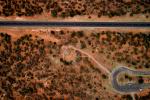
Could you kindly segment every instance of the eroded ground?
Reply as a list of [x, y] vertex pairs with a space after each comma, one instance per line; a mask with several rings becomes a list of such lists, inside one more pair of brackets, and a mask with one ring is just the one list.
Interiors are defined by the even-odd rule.
[[[67, 100], [129, 100], [133, 98], [130, 95], [118, 94], [111, 86], [108, 73], [99, 66], [96, 61], [111, 72], [116, 66], [120, 65], [124, 65], [130, 68], [134, 68], [138, 70], [150, 70], [150, 35], [150, 31], [145, 29], [138, 30], [132, 29], [125, 31], [118, 29], [93, 29], [89, 30], [81, 29], [69, 29], [65, 28], [47, 29], [29, 29], [1, 28], [0, 31], [0, 83], [0, 95], [2, 100], [18, 100], [22, 99], [27, 100], [33, 99], [38, 100], [46, 100], [51, 99], [57, 100], [63, 98]], [[146, 90], [136, 95], [137, 100], [145, 100], [149, 95], [149, 90]], [[141, 82], [141, 79], [138, 79], [137, 82]], [[125, 75], [125, 81], [128, 77]]]

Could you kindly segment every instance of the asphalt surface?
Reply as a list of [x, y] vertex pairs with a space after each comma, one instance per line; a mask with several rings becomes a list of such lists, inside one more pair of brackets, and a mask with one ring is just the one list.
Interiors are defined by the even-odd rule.
[[21, 26], [38, 26], [42, 27], [40, 26], [55, 27], [150, 27], [150, 22], [42, 22], [38, 21], [40, 22], [32, 21], [0, 21], [0, 26], [18, 26], [16, 27]]
[[117, 79], [118, 74], [122, 73], [123, 72], [130, 73], [128, 74], [135, 75], [142, 75], [142, 76], [146, 75], [150, 75], [150, 71], [138, 71], [129, 69], [125, 67], [119, 67], [113, 71], [111, 75], [112, 79], [111, 81], [113, 88], [119, 92], [125, 93], [129, 93], [138, 92], [144, 89], [150, 88], [150, 83], [145, 83], [141, 84], [135, 83], [128, 83], [124, 85], [122, 85], [118, 84]]

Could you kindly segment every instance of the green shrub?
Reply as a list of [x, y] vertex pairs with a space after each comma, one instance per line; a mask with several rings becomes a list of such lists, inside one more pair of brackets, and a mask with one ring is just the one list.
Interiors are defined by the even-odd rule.
[[52, 10], [51, 13], [52, 18], [53, 17], [57, 17], [57, 11], [56, 10]]

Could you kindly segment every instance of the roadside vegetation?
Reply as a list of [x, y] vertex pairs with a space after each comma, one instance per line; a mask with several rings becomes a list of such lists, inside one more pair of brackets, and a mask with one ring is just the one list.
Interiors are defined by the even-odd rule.
[[150, 7], [149, 9], [150, 3], [148, 0], [58, 0], [60, 1], [54, 0], [18, 0], [1, 0], [0, 3], [0, 15], [2, 16], [6, 16], [6, 17], [14, 15], [17, 16], [30, 16], [39, 15], [46, 12], [47, 13], [51, 12], [51, 15], [49, 16], [56, 17], [63, 17], [61, 18], [79, 16], [88, 15], [90, 19], [90, 15], [94, 15], [98, 17], [105, 16], [109, 17], [109, 18], [117, 16], [121, 16], [128, 15], [131, 17], [135, 15], [143, 14], [146, 18], [149, 18], [150, 12]]

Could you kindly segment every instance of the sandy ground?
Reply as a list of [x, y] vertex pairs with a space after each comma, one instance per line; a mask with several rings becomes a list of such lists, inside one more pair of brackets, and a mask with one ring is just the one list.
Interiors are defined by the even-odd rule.
[[[92, 32], [110, 31], [125, 32], [131, 32], [135, 33], [140, 32], [150, 32], [150, 30], [147, 28], [143, 29], [145, 28], [58, 28], [54, 27], [50, 28], [46, 27], [40, 28], [33, 28], [31, 27], [27, 28], [23, 27], [15, 28], [16, 27], [12, 28], [4, 27], [5, 28], [0, 28], [0, 32], [5, 32], [11, 34], [13, 38], [17, 38], [23, 35], [29, 33], [27, 34], [32, 34], [33, 36], [37, 36], [36, 35], [40, 37], [41, 39], [42, 37], [45, 41], [60, 42], [62, 41], [53, 36], [49, 34], [52, 31], [50, 30], [58, 31], [62, 30], [75, 31], [81, 31], [81, 30], [85, 32], [85, 34], [88, 34]], [[91, 51], [89, 47], [88, 49], [84, 51], [91, 55], [97, 60], [105, 66], [111, 71], [113, 69], [112, 65], [115, 64], [120, 65], [116, 63], [112, 63], [112, 59], [109, 59], [109, 60], [101, 54], [99, 55], [98, 56], [95, 52], [93, 55]]]
[[[51, 30], [58, 31], [63, 30], [76, 31], [80, 31], [82, 30], [87, 34], [91, 32], [109, 31], [128, 32], [134, 32], [132, 33], [141, 32], [150, 32], [149, 28], [119, 28], [121, 27], [117, 28], [81, 28], [77, 27], [73, 28], [74, 27], [70, 28], [65, 28], [61, 27], [63, 28], [54, 27], [48, 28], [50, 27], [40, 27], [42, 28], [36, 27], [1, 27], [0, 30], [0, 32], [5, 32], [11, 35], [12, 35], [13, 38], [17, 38], [25, 34], [29, 34], [36, 35], [42, 38], [46, 41], [48, 41], [59, 42], [60, 40], [55, 37], [53, 37], [50, 35], [49, 34]], [[101, 54], [102, 55], [96, 55], [96, 53], [92, 54], [90, 48], [89, 48], [85, 50], [83, 50], [95, 58], [98, 62], [102, 63], [103, 66], [106, 66], [107, 69], [111, 71], [113, 69], [112, 64], [111, 58], [110, 60], [109, 60]], [[112, 88], [108, 87], [110, 84], [111, 83], [107, 83], [106, 86], [106, 88], [113, 92], [114, 90]], [[138, 95], [142, 95], [141, 96], [147, 93], [148, 90], [146, 90], [144, 91], [139, 93]], [[71, 57], [67, 58], [70, 59], [70, 58]], [[39, 89], [40, 93], [42, 90], [40, 91]], [[95, 65], [96, 67], [96, 64]]]
[[94, 21], [107, 22], [105, 21], [110, 22], [123, 22], [121, 21], [125, 22], [129, 22], [127, 21], [132, 22], [150, 22], [150, 18], [146, 18], [145, 16], [140, 14], [141, 15], [136, 15], [132, 17], [131, 17], [128, 15], [123, 16], [119, 17], [113, 17], [111, 18], [103, 16], [99, 18], [97, 16], [91, 15], [89, 16], [92, 18], [87, 18], [90, 17], [86, 15], [84, 16], [78, 16], [65, 18], [55, 17], [57, 18], [51, 17], [51, 14], [49, 13], [44, 13], [41, 15], [36, 15], [31, 17], [27, 17], [23, 16], [21, 17], [12, 16], [6, 17], [0, 17], [0, 20], [7, 20], [12, 21], [10, 20], [17, 21], [21, 21], [19, 20], [24, 21]]
[[60, 41], [56, 39], [56, 38], [49, 35], [48, 32], [43, 31], [39, 29], [35, 30], [36, 29], [31, 29], [25, 28], [27, 29], [17, 28], [10, 28], [4, 29], [6, 28], [0, 28], [0, 32], [10, 33], [8, 34], [13, 35], [11, 36], [15, 39], [19, 37], [24, 35], [25, 34], [32, 34], [34, 36], [40, 36], [40, 38], [42, 38], [46, 41], [50, 41], [56, 42]]
[[[134, 32], [132, 33], [141, 32], [150, 32], [149, 28], [135, 28], [119, 27], [108, 27], [110, 28], [106, 27], [95, 28], [93, 27], [68, 27], [70, 28], [64, 27], [0, 27], [0, 31], [5, 32], [10, 31], [14, 32], [17, 31], [23, 33], [30, 32], [34, 34], [33, 32], [45, 32], [43, 31], [47, 32], [43, 34], [46, 34], [52, 30], [58, 31], [62, 30], [77, 31], [88, 31], [86, 32], [90, 31], [94, 32], [98, 31], [96, 32], [105, 31], [111, 31], [126, 32]], [[20, 33], [17, 35], [21, 35]]]

